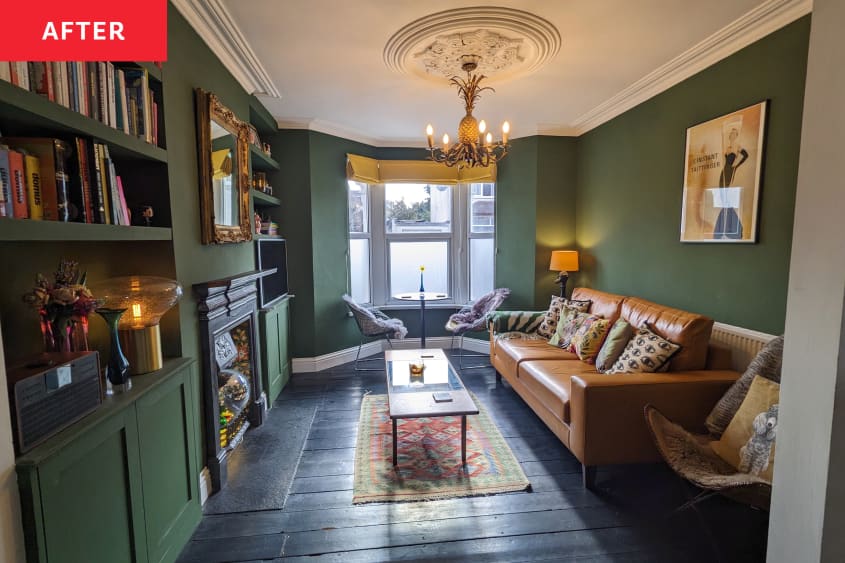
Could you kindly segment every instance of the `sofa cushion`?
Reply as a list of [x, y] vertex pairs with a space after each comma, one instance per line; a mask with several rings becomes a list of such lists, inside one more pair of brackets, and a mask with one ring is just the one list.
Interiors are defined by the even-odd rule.
[[633, 334], [633, 327], [626, 321], [619, 318], [611, 328], [598, 354], [595, 362], [596, 368], [599, 372], [605, 372], [611, 368], [623, 351]]
[[658, 371], [669, 362], [671, 357], [681, 348], [676, 344], [672, 343], [656, 334], [647, 326], [636, 330], [612, 368], [606, 372], [610, 374], [629, 373], [649, 373]]
[[523, 362], [519, 368], [519, 379], [554, 415], [566, 423], [570, 423], [570, 389], [572, 376], [587, 373], [595, 373], [594, 367], [577, 360], [559, 361], [540, 360]]
[[514, 339], [497, 341], [495, 351], [497, 359], [508, 374], [518, 374], [517, 369], [521, 362], [531, 360], [577, 360], [577, 355], [549, 345], [545, 340], [531, 340]]
[[612, 325], [620, 315], [622, 302], [625, 300], [625, 296], [619, 295], [582, 287], [578, 287], [573, 290], [572, 295], [572, 300], [588, 300], [592, 302], [588, 312], [599, 316], [609, 320]]
[[540, 335], [548, 339], [552, 337], [559, 322], [564, 307], [580, 312], [586, 312], [590, 306], [590, 301], [575, 301], [557, 296], [552, 296], [549, 308], [546, 312], [542, 321], [536, 332]]
[[572, 338], [572, 346], [579, 359], [590, 364], [594, 364], [596, 358], [607, 335], [610, 324], [609, 320], [600, 317], [595, 315], [591, 315], [581, 323]]
[[656, 304], [640, 298], [628, 297], [622, 303], [621, 317], [636, 328], [645, 327], [646, 323], [650, 324], [655, 334], [682, 347], [672, 358], [669, 367], [669, 371], [705, 370], [708, 346], [713, 325], [713, 320], [705, 316]]

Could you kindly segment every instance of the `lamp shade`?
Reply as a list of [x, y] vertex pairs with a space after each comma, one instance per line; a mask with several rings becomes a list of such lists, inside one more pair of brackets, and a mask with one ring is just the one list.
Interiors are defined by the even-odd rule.
[[124, 309], [125, 313], [120, 317], [119, 330], [129, 330], [146, 328], [158, 325], [161, 318], [178, 300], [182, 294], [182, 288], [178, 282], [167, 278], [152, 276], [128, 276], [107, 279], [90, 285], [101, 306], [111, 309]]
[[570, 250], [560, 250], [556, 251], [552, 251], [549, 270], [554, 271], [566, 271], [571, 272], [579, 270], [578, 252]]

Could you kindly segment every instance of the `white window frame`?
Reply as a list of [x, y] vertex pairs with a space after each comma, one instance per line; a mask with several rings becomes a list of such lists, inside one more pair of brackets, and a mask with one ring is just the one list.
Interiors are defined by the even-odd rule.
[[[369, 228], [367, 233], [349, 233], [349, 239], [369, 238], [370, 260], [370, 284], [371, 304], [393, 308], [417, 308], [416, 304], [410, 305], [406, 302], [394, 299], [389, 284], [389, 267], [390, 241], [413, 242], [446, 241], [449, 259], [447, 284], [448, 300], [439, 301], [430, 305], [435, 307], [444, 305], [450, 307], [470, 302], [470, 275], [469, 245], [471, 238], [490, 238], [494, 240], [494, 269], [495, 273], [496, 199], [494, 182], [475, 182], [493, 184], [494, 218], [493, 233], [472, 233], [470, 226], [472, 216], [471, 203], [471, 184], [451, 185], [452, 203], [451, 233], [387, 233], [385, 222], [385, 200], [386, 190], [384, 184], [367, 184], [369, 211]], [[351, 285], [351, 269], [347, 267], [348, 279]], [[347, 262], [350, 255], [347, 245]]]
[[[349, 241], [356, 239], [369, 240], [370, 266], [368, 274], [369, 278], [370, 299], [366, 303], [368, 304], [374, 302], [373, 273], [373, 250], [372, 229], [373, 222], [372, 217], [372, 205], [370, 199], [373, 186], [367, 183], [354, 181], [365, 189], [367, 209], [365, 210], [364, 233], [352, 233], [349, 223], [349, 187], [347, 182], [347, 230]], [[347, 292], [351, 295], [352, 291], [351, 286], [351, 253], [350, 248], [351, 242], [348, 242], [346, 251], [347, 273]]]

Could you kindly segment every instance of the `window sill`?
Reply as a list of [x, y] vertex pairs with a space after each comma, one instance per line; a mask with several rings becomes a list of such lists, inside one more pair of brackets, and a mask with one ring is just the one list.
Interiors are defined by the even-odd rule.
[[[420, 308], [419, 302], [413, 302], [406, 304], [392, 304], [380, 305], [374, 306], [380, 310], [385, 311], [414, 310], [418, 311]], [[465, 306], [460, 304], [452, 303], [427, 302], [425, 307], [427, 310], [432, 309], [449, 309], [458, 310]]]

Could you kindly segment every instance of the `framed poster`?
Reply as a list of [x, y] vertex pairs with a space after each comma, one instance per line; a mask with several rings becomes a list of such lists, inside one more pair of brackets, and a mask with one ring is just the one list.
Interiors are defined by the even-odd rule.
[[758, 207], [766, 116], [767, 100], [754, 105], [691, 127], [687, 129], [683, 199], [680, 242], [756, 243], [757, 233]]

